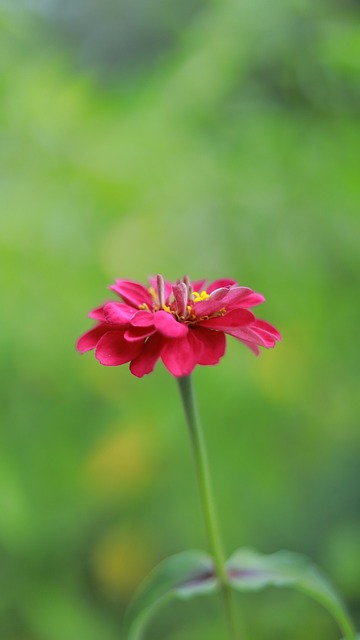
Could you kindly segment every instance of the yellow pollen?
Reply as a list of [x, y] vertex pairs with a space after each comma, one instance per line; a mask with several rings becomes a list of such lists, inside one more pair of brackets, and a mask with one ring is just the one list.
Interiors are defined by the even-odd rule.
[[140, 303], [139, 308], [140, 310], [144, 310], [149, 311], [149, 308], [147, 304], [145, 303], [141, 304]]
[[163, 310], [169, 313], [171, 313], [171, 311], [170, 307], [164, 304], [162, 308], [163, 308]]
[[151, 298], [156, 298], [156, 294], [155, 290], [151, 285], [148, 290], [150, 294], [153, 297]]
[[187, 311], [188, 315], [186, 319], [188, 321], [193, 322], [195, 319], [196, 321], [196, 314], [194, 310], [191, 305], [187, 305]]
[[206, 300], [210, 298], [210, 296], [205, 290], [200, 293], [194, 291], [193, 294], [195, 303], [197, 302]]

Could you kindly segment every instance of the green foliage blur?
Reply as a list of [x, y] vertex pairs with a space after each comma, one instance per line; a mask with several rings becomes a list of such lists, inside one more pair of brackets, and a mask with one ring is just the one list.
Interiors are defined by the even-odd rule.
[[[80, 358], [74, 347], [77, 338], [91, 326], [86, 313], [112, 295], [105, 289], [116, 277], [141, 280], [159, 272], [169, 279], [230, 277], [264, 294], [268, 300], [257, 312], [281, 330], [284, 343], [256, 358], [235, 340], [229, 339], [227, 355], [216, 368], [198, 368], [194, 375], [227, 551], [246, 545], [267, 553], [283, 548], [309, 554], [339, 589], [360, 627], [360, 436], [359, 351], [360, 183], [360, 3], [353, 1], [268, 0], [126, 1], [4, 0], [0, 3], [1, 311], [0, 548], [0, 637], [5, 640], [112, 640], [123, 638], [122, 617], [137, 585], [159, 560], [187, 548], [207, 548], [188, 438], [175, 382], [160, 363], [152, 375], [139, 381], [126, 368], [102, 368], [90, 353]], [[272, 589], [260, 595], [235, 597], [252, 640], [336, 640], [340, 634], [326, 612], [303, 596]], [[221, 640], [225, 637], [220, 603], [214, 598], [170, 605], [159, 613], [149, 628], [148, 640]]]

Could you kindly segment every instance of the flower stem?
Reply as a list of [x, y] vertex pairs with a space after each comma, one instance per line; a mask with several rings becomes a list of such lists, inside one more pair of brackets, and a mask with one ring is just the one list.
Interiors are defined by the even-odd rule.
[[210, 545], [221, 590], [229, 636], [230, 640], [238, 640], [230, 586], [228, 582], [225, 566], [225, 558], [211, 486], [209, 468], [203, 434], [197, 409], [191, 375], [178, 378], [180, 392], [189, 429], [191, 442], [193, 450], [203, 511]]

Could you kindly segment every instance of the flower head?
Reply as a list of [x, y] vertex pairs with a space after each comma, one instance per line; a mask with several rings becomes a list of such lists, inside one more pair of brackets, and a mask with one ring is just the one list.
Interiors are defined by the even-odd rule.
[[148, 288], [137, 282], [119, 279], [109, 288], [120, 297], [121, 301], [108, 302], [90, 312], [89, 317], [97, 321], [96, 326], [81, 336], [77, 343], [77, 349], [81, 353], [94, 349], [96, 357], [102, 365], [116, 366], [130, 362], [130, 370], [137, 378], [150, 373], [160, 358], [170, 373], [176, 377], [189, 375], [197, 365], [216, 365], [225, 352], [227, 334], [235, 337], [258, 355], [260, 346], [267, 348], [274, 347], [276, 342], [282, 340], [279, 332], [270, 324], [255, 317], [249, 309], [263, 302], [264, 296], [229, 279], [218, 280], [207, 286], [205, 280], [190, 282], [188, 276], [172, 284], [159, 275], [151, 280]]

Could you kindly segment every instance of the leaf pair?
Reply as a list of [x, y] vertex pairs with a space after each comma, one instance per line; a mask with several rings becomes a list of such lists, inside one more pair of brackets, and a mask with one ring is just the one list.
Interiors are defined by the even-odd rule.
[[[237, 591], [256, 591], [270, 586], [281, 587], [292, 587], [308, 595], [324, 606], [335, 619], [344, 636], [344, 640], [355, 640], [360, 637], [356, 635], [347, 613], [340, 599], [335, 591], [314, 565], [304, 556], [291, 552], [283, 551], [270, 555], [262, 555], [251, 549], [239, 549], [231, 556], [226, 566], [229, 585]], [[128, 631], [127, 640], [141, 640], [148, 619], [158, 607], [172, 599], [187, 599], [216, 592], [219, 586], [211, 556], [204, 552], [193, 550], [174, 555], [160, 563], [151, 573], [140, 589], [130, 609], [126, 620]]]

